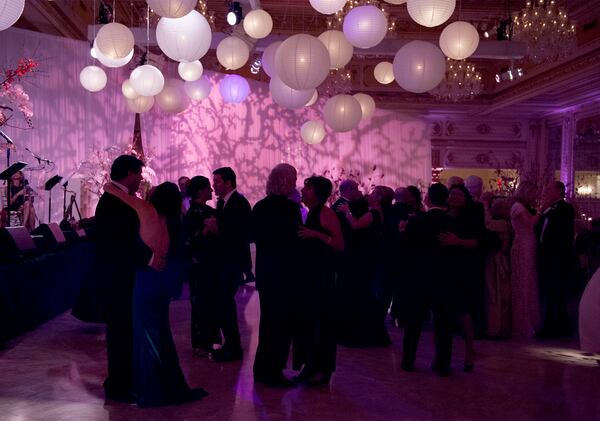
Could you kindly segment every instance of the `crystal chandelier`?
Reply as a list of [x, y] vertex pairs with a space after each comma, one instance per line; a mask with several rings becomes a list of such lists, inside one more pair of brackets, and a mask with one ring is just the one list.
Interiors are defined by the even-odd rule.
[[328, 77], [318, 89], [321, 96], [328, 97], [332, 97], [341, 94], [349, 94], [352, 90], [352, 75], [349, 69], [338, 69], [336, 70], [331, 70]]
[[344, 7], [337, 12], [332, 16], [327, 18], [327, 22], [328, 30], [336, 29], [341, 30], [345, 16], [355, 7], [369, 5], [375, 6], [381, 10], [387, 18], [388, 24], [388, 31], [391, 32], [395, 30], [397, 21], [397, 18], [390, 15], [386, 7], [386, 5], [377, 0], [348, 0]]
[[456, 102], [470, 100], [482, 92], [483, 88], [482, 75], [476, 69], [474, 64], [467, 62], [463, 60], [459, 61], [447, 59], [447, 68], [445, 77], [439, 85], [429, 92], [439, 100], [449, 102]]
[[570, 22], [565, 9], [557, 6], [555, 0], [535, 0], [535, 4], [530, 0], [528, 0], [524, 9], [517, 15], [513, 17], [513, 40], [525, 42], [527, 46], [527, 56], [533, 63], [538, 63], [554, 61], [568, 56], [576, 47], [575, 24]]

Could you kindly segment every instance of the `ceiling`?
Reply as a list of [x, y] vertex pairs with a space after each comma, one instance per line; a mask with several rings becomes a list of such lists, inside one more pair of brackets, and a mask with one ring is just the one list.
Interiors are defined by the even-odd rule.
[[[472, 101], [453, 103], [440, 102], [428, 94], [414, 94], [403, 90], [397, 84], [381, 85], [373, 77], [373, 67], [382, 60], [392, 60], [391, 55], [377, 51], [355, 49], [355, 56], [346, 68], [352, 73], [352, 91], [370, 93], [375, 99], [379, 107], [414, 111], [419, 113], [450, 114], [454, 113], [484, 116], [518, 113], [525, 116], [538, 117], [554, 114], [573, 107], [590, 105], [600, 102], [600, 0], [557, 0], [558, 4], [566, 6], [570, 17], [577, 25], [577, 48], [570, 57], [562, 61], [536, 66], [524, 61], [513, 63], [525, 69], [525, 76], [516, 81], [497, 84], [494, 80], [494, 74], [511, 64], [509, 60], [476, 58], [471, 60], [484, 77], [484, 92]], [[82, 40], [88, 39], [88, 25], [92, 25], [98, 17], [98, 6], [102, 0], [28, 0], [23, 14], [15, 26], [39, 32]], [[274, 22], [273, 34], [283, 36], [301, 32], [317, 35], [327, 29], [327, 17], [316, 12], [307, 0], [242, 0], [241, 3], [245, 13], [257, 4], [271, 14]], [[513, 12], [522, 8], [525, 0], [505, 1], [491, 0], [458, 0], [456, 10], [450, 21], [457, 20], [460, 8], [460, 19], [471, 22], [482, 32], [493, 27], [501, 20], [509, 16], [509, 6]], [[385, 42], [392, 50], [408, 40], [418, 39], [429, 40], [436, 43], [443, 27], [427, 28], [418, 25], [409, 17], [405, 5], [393, 5], [382, 2], [396, 22], [396, 29], [388, 33]], [[116, 9], [116, 20], [130, 27], [145, 27], [146, 0], [104, 0], [106, 4]], [[215, 31], [231, 31], [224, 18], [230, 1], [223, 0], [206, 0], [208, 10], [215, 15]], [[202, 61], [205, 68], [222, 71], [212, 50]], [[262, 70], [257, 76], [250, 74], [249, 65], [235, 72], [261, 80], [269, 80]], [[255, 50], [254, 55], [259, 56], [260, 52]]]

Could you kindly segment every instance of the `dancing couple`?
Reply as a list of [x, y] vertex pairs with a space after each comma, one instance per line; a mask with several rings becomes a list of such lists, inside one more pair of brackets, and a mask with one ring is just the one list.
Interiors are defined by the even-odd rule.
[[143, 162], [133, 156], [121, 155], [112, 163], [110, 181], [105, 187], [96, 210], [98, 271], [104, 285], [103, 291], [107, 321], [106, 336], [108, 367], [108, 376], [104, 383], [106, 399], [127, 403], [135, 403], [140, 407], [152, 407], [193, 402], [209, 394], [201, 388], [190, 389], [181, 370], [169, 323], [169, 307], [171, 298], [177, 296], [181, 288], [182, 271], [180, 237], [181, 194], [175, 184], [166, 182], [156, 187], [147, 202], [134, 196], [142, 179]]

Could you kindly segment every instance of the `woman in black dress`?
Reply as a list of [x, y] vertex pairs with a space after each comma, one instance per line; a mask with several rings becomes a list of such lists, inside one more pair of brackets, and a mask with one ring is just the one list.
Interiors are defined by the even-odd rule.
[[381, 304], [376, 297], [375, 286], [376, 275], [381, 270], [381, 247], [383, 214], [382, 205], [383, 198], [387, 196], [387, 188], [377, 185], [368, 197], [369, 211], [358, 219], [350, 210], [347, 204], [340, 205], [339, 210], [346, 213], [346, 218], [353, 230], [354, 238], [354, 244], [348, 270], [352, 275], [348, 282], [344, 299], [348, 301], [340, 306], [347, 310], [339, 321], [338, 342], [349, 347], [367, 347], [388, 346], [392, 343], [386, 329]]
[[299, 328], [294, 343], [294, 365], [297, 370], [303, 365], [302, 371], [294, 380], [310, 385], [328, 384], [331, 376], [335, 370], [336, 354], [335, 321], [335, 260], [334, 251], [342, 251], [344, 247], [340, 224], [335, 212], [324, 205], [332, 193], [332, 182], [325, 177], [314, 176], [305, 180], [302, 192], [302, 200], [309, 210], [306, 222], [298, 231], [301, 241], [301, 258], [302, 288], [298, 301], [298, 313]]
[[195, 176], [189, 182], [186, 189], [186, 193], [191, 200], [190, 207], [184, 218], [183, 224], [187, 258], [189, 262], [189, 285], [191, 308], [191, 341], [194, 355], [204, 358], [208, 358], [214, 344], [221, 344], [221, 336], [216, 317], [217, 311], [215, 307], [216, 299], [216, 279], [214, 263], [215, 259], [214, 235], [208, 231], [205, 225], [205, 220], [215, 215], [215, 210], [205, 203], [213, 197], [209, 179], [203, 176]]

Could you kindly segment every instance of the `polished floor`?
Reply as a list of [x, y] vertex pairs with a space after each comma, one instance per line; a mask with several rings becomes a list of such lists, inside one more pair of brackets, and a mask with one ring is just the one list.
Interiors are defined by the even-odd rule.
[[452, 377], [440, 378], [428, 369], [432, 356], [432, 336], [429, 330], [422, 338], [416, 373], [405, 373], [400, 368], [401, 330], [389, 326], [394, 343], [391, 347], [376, 349], [338, 349], [338, 370], [328, 388], [269, 389], [253, 383], [251, 367], [256, 346], [259, 311], [257, 294], [251, 286], [240, 288], [238, 299], [240, 323], [246, 355], [243, 362], [221, 364], [194, 357], [189, 346], [189, 305], [185, 297], [172, 304], [172, 326], [182, 366], [190, 385], [207, 389], [211, 395], [201, 401], [185, 405], [145, 410], [122, 404], [105, 404], [101, 385], [105, 374], [105, 355], [102, 326], [83, 324], [67, 313], [9, 344], [8, 348], [0, 352], [0, 420], [20, 421], [39, 420], [295, 420], [421, 420], [428, 419], [519, 420], [532, 419], [555, 420], [600, 420], [600, 367], [597, 363], [598, 356], [583, 355], [577, 349], [575, 340], [525, 343], [513, 341], [477, 341], [479, 355], [474, 372], [466, 374], [460, 371], [464, 347], [459, 337], [455, 342]]

